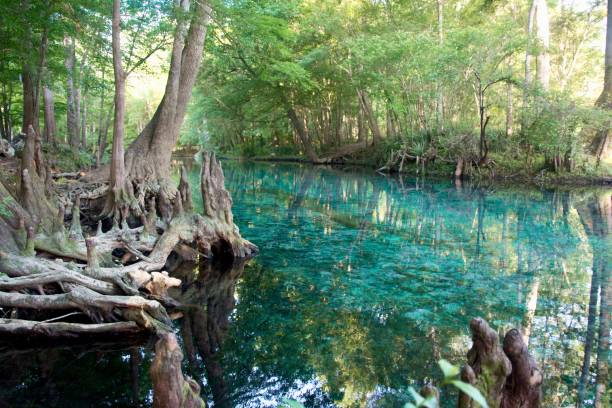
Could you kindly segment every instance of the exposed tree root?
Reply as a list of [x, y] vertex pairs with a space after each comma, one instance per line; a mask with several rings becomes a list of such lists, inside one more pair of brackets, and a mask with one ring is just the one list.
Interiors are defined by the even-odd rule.
[[137, 323], [130, 321], [96, 324], [90, 324], [62, 322], [43, 322], [15, 319], [0, 319], [0, 338], [6, 338], [20, 336], [32, 337], [50, 340], [65, 340], [90, 336], [93, 340], [94, 338], [107, 335], [112, 336], [137, 336], [142, 334], [142, 328]]
[[[151, 372], [154, 382], [155, 406], [204, 407], [197, 384], [182, 374], [181, 367], [182, 354], [173, 333], [168, 311], [178, 307], [179, 303], [168, 295], [168, 289], [180, 285], [181, 281], [165, 272], [171, 254], [182, 255], [191, 260], [197, 258], [198, 252], [203, 258], [224, 257], [234, 259], [256, 255], [257, 247], [242, 238], [233, 222], [230, 197], [224, 186], [223, 171], [213, 154], [205, 154], [201, 175], [201, 189], [205, 214], [194, 214], [190, 187], [184, 170], [178, 188], [158, 188], [155, 195], [147, 187], [136, 188], [134, 198], [137, 204], [120, 207], [121, 215], [110, 230], [103, 232], [100, 224], [82, 224], [81, 208], [90, 206], [92, 196], [79, 184], [80, 193], [69, 192], [65, 197], [73, 197], [69, 227], [65, 226], [65, 206], [45, 197], [45, 172], [35, 134], [30, 132], [22, 165], [20, 191], [13, 196], [0, 179], [0, 192], [12, 198], [0, 218], [0, 272], [7, 276], [0, 278], [0, 310], [14, 319], [0, 319], [0, 335], [4, 337], [28, 335], [38, 338], [58, 339], [101, 336], [114, 333], [129, 336], [144, 333], [157, 336], [156, 357]], [[80, 316], [77, 323], [71, 320], [75, 313]], [[135, 219], [140, 225], [130, 228]], [[58, 310], [65, 314], [58, 317]]]
[[[473, 318], [470, 324], [470, 329], [472, 333], [473, 345], [468, 354], [468, 365], [464, 366], [461, 372], [462, 380], [473, 385], [480, 390], [490, 407], [513, 408], [535, 408], [540, 406], [540, 390], [543, 378], [541, 373], [534, 360], [530, 355], [519, 331], [515, 329], [508, 331], [503, 340], [503, 348], [500, 344], [498, 335], [482, 318]], [[468, 395], [462, 393], [459, 398], [459, 408], [467, 408], [477, 406]]]

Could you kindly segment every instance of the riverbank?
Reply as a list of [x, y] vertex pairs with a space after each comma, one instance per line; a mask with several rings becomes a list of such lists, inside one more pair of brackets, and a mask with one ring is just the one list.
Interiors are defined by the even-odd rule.
[[[568, 187], [595, 186], [607, 186], [612, 187], [612, 166], [604, 163], [598, 172], [577, 173], [561, 172], [557, 173], [544, 168], [537, 171], [530, 171], [524, 167], [523, 163], [499, 164], [494, 157], [492, 166], [484, 168], [473, 168], [462, 177], [464, 181], [472, 181], [480, 183], [500, 182], [527, 184], [540, 187], [549, 187], [564, 186]], [[440, 178], [453, 178], [455, 167], [454, 163], [440, 162], [434, 162], [422, 167], [413, 162], [406, 163], [401, 173], [397, 171], [380, 171], [381, 165], [370, 159], [360, 158], [350, 159], [330, 164], [313, 164], [306, 157], [296, 155], [243, 157], [221, 154], [221, 158], [230, 160], [260, 162], [298, 163], [316, 166], [329, 166], [340, 167], [348, 169], [355, 168], [409, 176]]]

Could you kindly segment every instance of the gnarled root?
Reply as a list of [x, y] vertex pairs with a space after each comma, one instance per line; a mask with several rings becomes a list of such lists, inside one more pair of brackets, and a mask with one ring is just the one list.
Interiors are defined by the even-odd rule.
[[[542, 375], [534, 360], [530, 355], [519, 331], [515, 329], [510, 330], [504, 337], [503, 348], [500, 344], [498, 335], [483, 318], [473, 318], [470, 324], [473, 340], [473, 346], [468, 353], [468, 365], [462, 368], [461, 377], [463, 381], [471, 384], [480, 390], [490, 407], [513, 408], [535, 408], [540, 406], [540, 389], [542, 382]], [[460, 393], [458, 408], [467, 408], [476, 406], [468, 395]]]
[[[113, 228], [103, 233], [101, 224], [87, 223], [88, 215], [80, 212], [82, 207], [91, 208], [92, 194], [70, 191], [59, 207], [45, 198], [44, 180], [51, 180], [42, 164], [42, 158], [35, 134], [30, 131], [22, 165], [20, 194], [12, 194], [16, 200], [10, 202], [9, 217], [0, 217], [0, 237], [9, 237], [0, 241], [0, 272], [8, 276], [0, 278], [0, 310], [12, 318], [0, 320], [0, 335], [5, 336], [30, 334], [34, 337], [62, 340], [107, 335], [114, 331], [131, 336], [139, 332], [157, 336], [156, 355], [151, 371], [155, 393], [154, 406], [199, 407], [206, 405], [199, 397], [199, 386], [181, 373], [182, 354], [172, 330], [168, 311], [181, 305], [169, 296], [168, 289], [179, 286], [182, 282], [165, 272], [169, 260], [181, 255], [189, 259], [196, 259], [198, 251], [206, 257], [246, 258], [257, 254], [257, 246], [242, 238], [233, 220], [230, 195], [225, 189], [222, 169], [214, 154], [204, 154], [201, 185], [205, 214], [194, 214], [190, 187], [184, 169], [178, 188], [161, 183], [155, 195], [146, 195], [153, 190], [140, 186], [117, 200], [118, 191], [110, 192], [108, 212], [115, 220]], [[71, 208], [71, 226], [67, 229], [64, 224], [66, 207]], [[134, 228], [128, 226], [128, 221], [141, 220], [142, 226]], [[7, 190], [0, 181], [0, 194]], [[145, 212], [145, 200], [149, 205]]]

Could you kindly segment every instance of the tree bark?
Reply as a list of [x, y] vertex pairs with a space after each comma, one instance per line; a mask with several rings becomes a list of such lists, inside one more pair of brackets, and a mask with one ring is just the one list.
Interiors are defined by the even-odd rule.
[[[468, 365], [464, 366], [461, 372], [461, 377], [463, 381], [471, 384], [480, 390], [490, 407], [511, 408], [536, 408], [540, 406], [540, 389], [543, 377], [533, 358], [529, 353], [527, 346], [518, 330], [514, 328], [507, 332], [503, 340], [503, 348], [500, 344], [497, 332], [490, 327], [487, 322], [480, 318], [474, 318], [470, 323], [470, 330], [472, 334], [473, 345], [468, 354]], [[458, 408], [469, 408], [475, 405], [466, 394], [460, 393]]]
[[87, 146], [87, 108], [86, 99], [85, 95], [83, 95], [82, 104], [81, 102], [82, 107], [81, 114], [81, 125], [80, 129], [81, 133], [81, 145], [85, 150]]
[[67, 125], [66, 129], [67, 135], [67, 141], [74, 151], [79, 146], [78, 122], [78, 118], [76, 114], [76, 91], [74, 83], [75, 55], [75, 47], [74, 40], [67, 36], [64, 38], [65, 56], [64, 64], [67, 71], [67, 84], [66, 88], [67, 96]]
[[[42, 68], [45, 64], [48, 38], [47, 37], [47, 28], [45, 27], [42, 34], [39, 52], [40, 59], [36, 68], [33, 62], [34, 49], [32, 29], [30, 24], [27, 24], [25, 28], [24, 44], [25, 52], [22, 74], [23, 100], [23, 108], [22, 133], [26, 134], [30, 125], [33, 127], [35, 132], [39, 134], [39, 99]], [[21, 4], [23, 14], [27, 16], [30, 5], [28, 0], [23, 0]]]
[[[537, 2], [539, 0], [532, 0], [528, 15], [527, 36], [527, 44], [525, 56], [525, 74], [523, 94], [523, 110], [527, 110], [529, 93], [532, 83], [532, 76], [531, 65], [532, 59], [531, 52], [533, 32]], [[521, 121], [521, 131], [523, 132], [527, 130], [526, 115], [523, 113]]]
[[301, 142], [307, 157], [310, 161], [314, 163], [318, 163], [320, 159], [312, 146], [310, 138], [302, 121], [297, 115], [293, 107], [287, 103], [287, 114]]
[[506, 137], [511, 137], [513, 133], [513, 122], [514, 118], [513, 99], [512, 84], [508, 83], [507, 86], [507, 100], [506, 123]]
[[[190, 21], [180, 17], [176, 28], [167, 83], [163, 98], [153, 117], [127, 151], [125, 157], [126, 170], [132, 180], [151, 182], [157, 185], [166, 186], [169, 178], [171, 153], [177, 141], [191, 94], [202, 59], [204, 42], [210, 17], [211, 9], [207, 2], [203, 0], [195, 2]], [[189, 0], [181, 0], [180, 7], [183, 13], [189, 11]]]
[[536, 57], [536, 75], [538, 83], [544, 90], [549, 90], [550, 74], [550, 58], [549, 54], [550, 40], [550, 24], [548, 8], [546, 0], [534, 0], [537, 2], [536, 11], [536, 35], [539, 42], [539, 51]]
[[[440, 130], [444, 130], [444, 97], [441, 86], [438, 82], [437, 87], [437, 97], [436, 106], [437, 120], [438, 126]], [[439, 45], [442, 46], [444, 42], [443, 19], [444, 0], [437, 0], [437, 13], [438, 33]]]
[[[113, 216], [118, 225], [122, 222], [121, 217], [125, 216], [133, 196], [132, 189], [128, 185], [124, 161], [125, 157], [123, 144], [124, 132], [125, 104], [125, 89], [126, 75], [123, 69], [121, 51], [121, 29], [120, 0], [113, 0], [112, 23], [112, 44], [114, 79], [115, 88], [114, 103], [113, 139], [110, 172], [110, 183], [106, 206], [103, 212], [104, 216]], [[123, 221], [127, 221], [124, 217]]]
[[43, 88], [44, 112], [44, 131], [45, 141], [48, 143], [55, 144], [56, 124], [55, 118], [54, 103], [53, 94], [50, 88], [46, 84]]
[[101, 161], [102, 161], [107, 144], [108, 136], [108, 130], [110, 127], [111, 119], [114, 113], [114, 101], [106, 113], [106, 117], [104, 122], [102, 122], [103, 114], [103, 110], [101, 110], [101, 114], [100, 121], [101, 121], [100, 126], [98, 137], [98, 148], [96, 160], [96, 167], [100, 167]]
[[374, 113], [369, 95], [366, 90], [357, 90], [361, 106], [371, 129], [373, 138], [372, 145], [376, 145], [380, 142], [382, 138], [382, 134], [379, 127], [378, 122]]
[[11, 114], [12, 98], [13, 94], [12, 89], [12, 84], [10, 81], [8, 84], [2, 83], [2, 87], [0, 113], [0, 130], [2, 134], [2, 137], [6, 138], [10, 142], [12, 142], [12, 127]]
[[[602, 92], [596, 102], [596, 106], [608, 111], [612, 111], [612, 16], [612, 1], [608, 1], [607, 10], [606, 38], [605, 57], [604, 67], [605, 71], [604, 76], [604, 84]], [[610, 136], [612, 121], [609, 126], [597, 133], [597, 135], [592, 145], [599, 166], [601, 159], [609, 159], [612, 155], [612, 144], [610, 141]]]

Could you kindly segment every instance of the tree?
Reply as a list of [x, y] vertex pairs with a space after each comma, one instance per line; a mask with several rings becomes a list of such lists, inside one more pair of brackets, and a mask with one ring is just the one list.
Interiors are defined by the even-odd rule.
[[[612, 16], [612, 2], [608, 0], [607, 7], [606, 42], [605, 50], [604, 73], [604, 83], [602, 92], [596, 102], [596, 106], [607, 111], [612, 111]], [[598, 165], [602, 158], [608, 158], [612, 153], [612, 149], [610, 145], [610, 126], [599, 131], [593, 144], [595, 154]]]
[[55, 112], [53, 94], [51, 89], [46, 85], [43, 88], [44, 117], [44, 130], [45, 140], [47, 143], [56, 144], [56, 129]]
[[211, 8], [206, 1], [196, 1], [191, 8], [189, 0], [182, 0], [177, 11], [177, 23], [175, 31], [167, 83], [163, 98], [152, 118], [138, 137], [129, 147], [125, 156], [126, 171], [129, 179], [137, 183], [145, 183], [157, 190], [168, 199], [172, 199], [176, 193], [169, 187], [170, 163], [171, 153], [177, 141], [201, 62], [208, 23], [210, 19]]
[[[123, 69], [122, 61], [121, 40], [121, 29], [120, 0], [113, 0], [112, 25], [112, 40], [113, 66], [115, 82], [113, 134], [112, 155], [110, 169], [110, 178], [109, 193], [107, 196], [107, 203], [103, 214], [107, 216], [112, 216], [118, 224], [121, 220], [121, 216], [126, 217], [129, 209], [124, 207], [131, 202], [133, 195], [131, 188], [131, 184], [127, 182], [124, 160], [124, 149], [123, 145], [124, 131], [125, 105], [125, 90], [126, 74]], [[119, 202], [119, 207], [114, 205]]]

